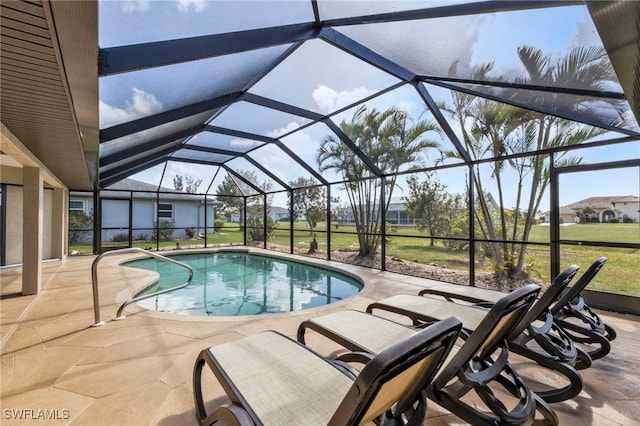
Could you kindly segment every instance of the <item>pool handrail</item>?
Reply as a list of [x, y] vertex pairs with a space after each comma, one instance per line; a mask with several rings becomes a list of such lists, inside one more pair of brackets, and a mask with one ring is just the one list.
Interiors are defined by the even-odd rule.
[[113, 320], [120, 320], [125, 318], [122, 314], [123, 309], [131, 303], [183, 288], [189, 285], [193, 278], [193, 270], [190, 266], [178, 261], [144, 249], [134, 247], [107, 251], [101, 254], [92, 262], [92, 275], [93, 297], [95, 322], [90, 326], [95, 327], [103, 325], [105, 321], [101, 321], [100, 316], [98, 281], [97, 267], [100, 260], [107, 255], [127, 253], [140, 252], [148, 255], [186, 268], [189, 272], [189, 277], [185, 283], [166, 289], [131, 298], [121, 304]]

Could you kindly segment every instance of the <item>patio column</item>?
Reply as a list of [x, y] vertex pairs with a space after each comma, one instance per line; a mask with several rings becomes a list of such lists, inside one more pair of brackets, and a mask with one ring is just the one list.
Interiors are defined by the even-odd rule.
[[22, 294], [25, 295], [37, 294], [41, 288], [42, 274], [42, 253], [43, 231], [43, 177], [42, 170], [37, 167], [29, 167], [25, 166], [23, 169], [23, 235], [22, 264]]
[[66, 256], [66, 236], [68, 235], [67, 228], [68, 200], [68, 192], [62, 188], [54, 188], [53, 191], [52, 214], [52, 257], [61, 259], [62, 261]]

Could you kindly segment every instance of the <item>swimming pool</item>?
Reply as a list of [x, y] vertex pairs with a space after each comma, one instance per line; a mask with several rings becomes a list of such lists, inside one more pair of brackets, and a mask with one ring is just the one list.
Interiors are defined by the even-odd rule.
[[[345, 274], [303, 263], [250, 253], [216, 252], [172, 255], [166, 256], [193, 267], [194, 275], [191, 284], [185, 288], [140, 301], [139, 305], [150, 310], [188, 315], [225, 316], [254, 315], [296, 311], [333, 303], [358, 293], [363, 285], [357, 280]], [[123, 263], [127, 266], [159, 272], [160, 278], [157, 284], [141, 293], [160, 290], [184, 283], [188, 276], [185, 268], [152, 257]]]

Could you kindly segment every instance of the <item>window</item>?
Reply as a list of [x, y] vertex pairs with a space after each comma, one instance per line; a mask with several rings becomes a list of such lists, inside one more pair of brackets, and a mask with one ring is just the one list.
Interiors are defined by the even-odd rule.
[[70, 200], [69, 203], [69, 212], [72, 213], [84, 213], [84, 201], [78, 200]]
[[158, 206], [158, 218], [161, 219], [173, 219], [173, 204], [169, 203], [159, 203]]

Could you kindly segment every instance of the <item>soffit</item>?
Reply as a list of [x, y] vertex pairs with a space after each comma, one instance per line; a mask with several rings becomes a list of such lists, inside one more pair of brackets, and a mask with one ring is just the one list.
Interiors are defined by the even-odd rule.
[[0, 34], [2, 41], [0, 56], [0, 81], [2, 92], [0, 107], [4, 124], [32, 154], [36, 156], [54, 175], [68, 187], [76, 189], [92, 189], [97, 155], [97, 4], [93, 2], [32, 2], [2, 1], [2, 18]]

